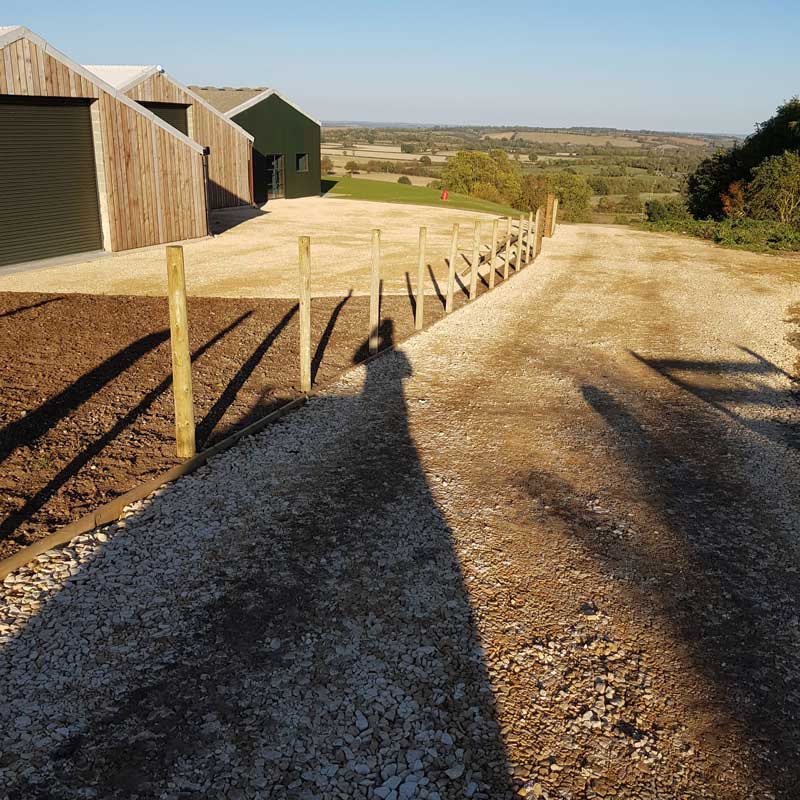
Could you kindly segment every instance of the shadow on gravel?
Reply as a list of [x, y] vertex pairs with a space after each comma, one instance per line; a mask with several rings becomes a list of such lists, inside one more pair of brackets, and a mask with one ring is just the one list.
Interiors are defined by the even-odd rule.
[[[614, 393], [587, 383], [581, 389], [585, 401], [605, 423], [616, 460], [635, 471], [634, 486], [625, 485], [617, 502], [624, 505], [630, 495], [644, 501], [657, 518], [658, 532], [644, 536], [620, 534], [612, 517], [595, 517], [571, 489], [554, 487], [552, 501], [573, 531], [610, 574], [618, 577], [622, 566], [633, 590], [637, 590], [643, 618], [650, 613], [664, 618], [683, 638], [698, 670], [719, 688], [719, 695], [704, 700], [726, 717], [749, 745], [749, 758], [759, 767], [763, 780], [782, 798], [798, 798], [800, 791], [800, 710], [798, 621], [800, 617], [800, 566], [797, 562], [798, 519], [769, 506], [767, 498], [753, 490], [751, 478], [761, 467], [718, 416], [693, 402], [650, 401], [646, 411], [634, 412], [625, 400], [626, 392], [635, 397], [637, 387], [618, 387]], [[754, 360], [743, 364], [672, 361], [647, 362], [671, 381], [731, 416], [720, 404], [728, 396], [723, 388], [704, 389], [673, 375], [670, 370], [761, 375], [775, 368], [753, 355]], [[786, 400], [771, 390], [752, 388], [754, 402], [783, 404]], [[773, 428], [773, 436], [790, 448], [797, 444]]]
[[[21, 634], [0, 653], [0, 685], [8, 685], [9, 670], [36, 654], [36, 675], [18, 682], [0, 710], [1, 770], [11, 800], [78, 797], [195, 799], [211, 797], [306, 798], [511, 798], [512, 788], [483, 653], [450, 530], [432, 495], [409, 428], [404, 383], [413, 370], [404, 353], [396, 351], [367, 364], [364, 386], [353, 394], [327, 395], [178, 484], [126, 523], [67, 587], [51, 596]], [[393, 345], [393, 323], [387, 320], [380, 328], [381, 348]]]
[[[742, 353], [749, 356], [748, 360], [713, 361], [685, 359], [650, 359], [631, 352], [633, 357], [658, 373], [676, 386], [692, 394], [733, 420], [758, 434], [796, 449], [800, 448], [800, 421], [790, 422], [777, 417], [754, 420], [749, 419], [736, 411], [736, 406], [759, 406], [765, 409], [784, 409], [788, 406], [797, 407], [796, 391], [777, 389], [758, 380], [763, 377], [782, 376], [797, 380], [765, 358], [745, 347], [739, 347]], [[727, 385], [724, 380], [731, 378], [739, 380], [736, 386]]]

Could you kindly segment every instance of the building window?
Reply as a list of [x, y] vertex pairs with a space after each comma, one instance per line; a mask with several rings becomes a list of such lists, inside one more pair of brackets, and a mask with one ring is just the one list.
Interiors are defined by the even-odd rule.
[[295, 155], [296, 163], [296, 173], [308, 173], [308, 153], [300, 153]]

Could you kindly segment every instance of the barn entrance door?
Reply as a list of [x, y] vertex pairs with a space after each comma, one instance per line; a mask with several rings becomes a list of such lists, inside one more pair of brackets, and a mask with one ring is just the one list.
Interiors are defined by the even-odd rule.
[[266, 162], [267, 192], [267, 200], [285, 197], [285, 180], [284, 157], [282, 154], [273, 154], [265, 156]]

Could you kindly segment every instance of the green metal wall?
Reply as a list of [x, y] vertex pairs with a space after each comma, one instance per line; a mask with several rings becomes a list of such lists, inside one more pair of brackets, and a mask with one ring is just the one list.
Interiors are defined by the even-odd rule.
[[[283, 154], [285, 166], [285, 189], [287, 198], [319, 195], [321, 190], [320, 155], [320, 127], [314, 122], [276, 95], [271, 95], [267, 99], [235, 116], [233, 120], [255, 137], [254, 152], [264, 155]], [[265, 178], [259, 166], [264, 162], [254, 157], [254, 189], [258, 197]], [[308, 173], [297, 174], [295, 169], [295, 156], [299, 153], [308, 153]]]

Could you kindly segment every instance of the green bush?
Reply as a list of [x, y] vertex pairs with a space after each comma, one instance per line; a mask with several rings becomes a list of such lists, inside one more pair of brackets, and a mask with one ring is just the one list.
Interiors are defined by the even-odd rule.
[[791, 225], [773, 221], [748, 219], [727, 219], [719, 221], [711, 219], [697, 220], [687, 216], [682, 219], [678, 218], [664, 219], [649, 222], [646, 227], [650, 230], [677, 232], [694, 236], [714, 242], [724, 246], [757, 251], [800, 251], [800, 229]]
[[397, 181], [400, 185], [401, 184], [411, 185], [411, 181], [409, 177], [405, 175], [401, 175], [398, 179]]
[[685, 221], [691, 218], [685, 199], [681, 197], [661, 199], [653, 199], [646, 202], [645, 206], [647, 222], [660, 223], [674, 221]]

